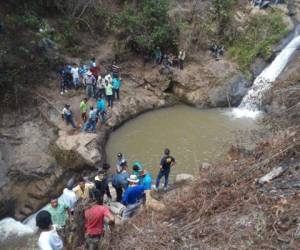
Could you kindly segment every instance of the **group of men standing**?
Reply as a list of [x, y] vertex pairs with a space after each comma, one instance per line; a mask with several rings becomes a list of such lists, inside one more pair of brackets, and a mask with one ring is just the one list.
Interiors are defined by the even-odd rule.
[[[97, 174], [92, 182], [82, 178], [78, 180], [78, 185], [73, 188], [69, 187], [64, 189], [63, 194], [59, 199], [54, 196], [50, 198], [50, 203], [41, 211], [36, 215], [36, 225], [40, 228], [41, 232], [38, 242], [39, 248], [43, 250], [58, 250], [63, 249], [63, 242], [56, 230], [65, 226], [68, 217], [72, 218], [78, 209], [82, 209], [82, 217], [84, 228], [85, 242], [88, 249], [98, 249], [99, 244], [104, 235], [104, 220], [106, 217], [108, 227], [112, 228], [114, 224], [115, 219], [107, 207], [103, 203], [105, 194], [110, 202], [112, 198], [109, 188], [110, 180], [117, 193], [116, 201], [122, 203], [125, 207], [121, 218], [126, 219], [132, 217], [140, 206], [145, 203], [150, 190], [152, 189], [152, 178], [150, 173], [145, 170], [140, 162], [134, 162], [132, 166], [132, 171], [129, 172], [126, 160], [120, 152], [117, 156], [116, 171], [111, 177], [109, 174], [110, 164], [103, 164], [102, 168]], [[160, 169], [154, 189], [158, 190], [160, 178], [165, 177], [165, 182], [164, 187], [166, 190], [168, 183], [168, 179], [171, 168], [175, 163], [175, 159], [170, 154], [170, 150], [165, 148], [160, 164]], [[70, 220], [72, 224], [74, 220]]]

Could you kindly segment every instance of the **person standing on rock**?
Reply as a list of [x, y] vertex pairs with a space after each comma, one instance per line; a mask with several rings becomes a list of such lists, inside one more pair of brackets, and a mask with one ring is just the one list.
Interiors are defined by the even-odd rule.
[[54, 225], [59, 226], [61, 227], [65, 225], [67, 217], [70, 212], [69, 207], [65, 204], [61, 202], [59, 202], [57, 197], [56, 196], [52, 196], [51, 198], [50, 196], [50, 204], [47, 205], [46, 210], [47, 211], [51, 214], [51, 218]]
[[139, 180], [137, 176], [135, 175], [131, 175], [128, 179], [128, 181], [129, 185], [124, 194], [122, 198], [122, 204], [126, 206], [126, 208], [123, 213], [123, 218], [126, 219], [132, 217], [135, 213], [138, 208], [142, 205], [145, 199], [145, 190], [144, 186], [140, 185], [139, 184]]
[[106, 163], [104, 163], [102, 168], [95, 177], [95, 188], [99, 190], [102, 197], [106, 194], [108, 199], [111, 200], [112, 198], [109, 187], [109, 179], [108, 172], [110, 168], [110, 165]]
[[38, 240], [38, 248], [41, 250], [59, 250], [63, 249], [63, 242], [52, 223], [51, 214], [47, 211], [43, 210], [39, 212], [38, 213], [36, 217], [36, 225], [41, 231], [41, 233]]
[[93, 109], [95, 108], [92, 106], [90, 108], [88, 121], [84, 124], [83, 131], [83, 132], [87, 132], [96, 133], [97, 116], [97, 109]]
[[154, 65], [158, 65], [161, 64], [162, 58], [162, 53], [160, 47], [156, 47], [156, 49], [154, 51], [154, 59], [155, 57]]
[[115, 222], [114, 216], [112, 215], [107, 207], [103, 206], [103, 198], [98, 190], [94, 188], [89, 193], [89, 197], [91, 202], [85, 210], [84, 213], [85, 238], [86, 245], [86, 249], [93, 250], [100, 250], [101, 241], [103, 240], [105, 230], [104, 227], [104, 219], [107, 219], [110, 227], [113, 227]]
[[73, 188], [74, 193], [75, 192], [77, 199], [87, 199], [89, 196], [89, 191], [95, 186], [91, 183], [87, 183], [83, 178], [80, 178], [77, 186]]
[[105, 82], [105, 92], [108, 104], [109, 105], [107, 106], [112, 108], [113, 106], [113, 86], [110, 82], [106, 81]]
[[186, 54], [184, 50], [182, 50], [180, 51], [179, 52], [178, 58], [179, 62], [179, 67], [182, 71], [184, 66], [183, 65], [186, 55]]
[[100, 76], [99, 76], [97, 80], [96, 87], [96, 98], [98, 98], [104, 95], [105, 93], [105, 79]]
[[73, 80], [73, 84], [75, 88], [75, 89], [79, 88], [80, 84], [79, 73], [79, 69], [76, 63], [74, 63], [71, 69], [72, 78]]
[[87, 120], [87, 112], [88, 106], [87, 102], [88, 102], [87, 98], [84, 98], [80, 103], [80, 109], [81, 117], [84, 124]]
[[163, 176], [165, 180], [164, 186], [164, 190], [166, 191], [168, 187], [168, 181], [171, 168], [173, 166], [176, 164], [175, 159], [174, 157], [170, 156], [170, 151], [167, 147], [164, 151], [164, 155], [161, 160], [160, 163], [160, 170], [157, 177], [155, 189], [157, 190], [159, 189], [160, 181], [160, 180]]
[[94, 76], [93, 77], [92, 72], [88, 71], [86, 76], [84, 80], [84, 82], [86, 93], [87, 98], [91, 98], [95, 96], [94, 90], [94, 86], [96, 82], [96, 80]]
[[122, 170], [122, 165], [126, 164], [127, 166], [127, 162], [126, 160], [121, 152], [120, 151], [117, 155], [117, 159], [116, 166], [117, 172], [121, 172]]
[[128, 179], [130, 176], [130, 175], [127, 170], [127, 163], [126, 161], [121, 163], [121, 168], [122, 170], [120, 172], [116, 171], [112, 178], [112, 186], [115, 188], [117, 197], [116, 196], [116, 201], [121, 203], [123, 192], [127, 188], [128, 184]]
[[114, 100], [118, 100], [119, 102], [120, 97], [120, 93], [119, 95], [121, 84], [121, 78], [115, 77], [117, 78], [113, 78], [112, 85], [113, 83], [113, 98]]
[[65, 105], [62, 111], [62, 117], [65, 121], [67, 125], [71, 124], [71, 125], [75, 130], [76, 128], [76, 126], [73, 119], [73, 114], [71, 110], [70, 109], [70, 105], [66, 104]]
[[106, 104], [104, 99], [101, 95], [97, 102], [97, 116], [103, 124], [104, 122], [105, 124], [106, 116]]

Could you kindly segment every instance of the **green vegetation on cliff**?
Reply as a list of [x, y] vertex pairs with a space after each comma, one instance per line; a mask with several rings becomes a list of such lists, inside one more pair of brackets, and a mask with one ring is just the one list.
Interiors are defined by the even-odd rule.
[[176, 47], [176, 26], [172, 24], [167, 13], [169, 9], [169, 0], [141, 0], [136, 9], [134, 9], [129, 5], [125, 5], [124, 10], [116, 14], [113, 18], [113, 23], [116, 29], [119, 29], [119, 34], [121, 39], [126, 41], [126, 45], [133, 50], [138, 52], [149, 51], [153, 50], [156, 45], [165, 48]]
[[233, 40], [229, 48], [229, 52], [232, 57], [236, 60], [239, 65], [241, 70], [246, 71], [249, 69], [251, 63], [259, 56], [267, 60], [272, 56], [272, 46], [278, 42], [288, 33], [286, 26], [283, 21], [282, 15], [279, 11], [271, 10], [268, 14], [264, 15], [256, 15], [250, 18], [247, 24], [245, 29]]

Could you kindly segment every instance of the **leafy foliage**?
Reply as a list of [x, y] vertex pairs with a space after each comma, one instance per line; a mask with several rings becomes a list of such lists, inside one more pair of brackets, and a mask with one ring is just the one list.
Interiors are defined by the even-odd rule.
[[272, 45], [278, 42], [281, 38], [285, 36], [288, 32], [284, 23], [280, 12], [273, 10], [267, 15], [257, 15], [252, 17], [248, 23], [246, 28], [244, 32], [237, 37], [233, 42], [229, 49], [229, 52], [232, 57], [236, 59], [242, 71], [247, 71], [250, 65], [256, 57], [260, 56], [267, 60], [272, 54]]
[[167, 13], [169, 6], [169, 0], [142, 0], [134, 11], [129, 5], [125, 6], [125, 10], [115, 15], [113, 19], [113, 24], [115, 28], [126, 42], [127, 46], [136, 51], [150, 51], [157, 45], [164, 47], [175, 47], [175, 27], [171, 23]]

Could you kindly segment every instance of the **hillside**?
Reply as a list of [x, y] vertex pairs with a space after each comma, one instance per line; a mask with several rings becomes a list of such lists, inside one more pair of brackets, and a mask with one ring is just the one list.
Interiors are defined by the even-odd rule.
[[[19, 220], [26, 218], [47, 203], [50, 194], [59, 194], [70, 179], [92, 174], [106, 161], [105, 146], [109, 134], [127, 121], [145, 112], [182, 103], [205, 109], [238, 106], [255, 79], [292, 38], [294, 29], [300, 20], [300, 1], [292, 1], [263, 9], [255, 8], [246, 0], [194, 0], [126, 1], [79, 0], [63, 1], [10, 0], [0, 3], [0, 123], [0, 218], [10, 216]], [[298, 50], [291, 62], [263, 98], [262, 107], [265, 114], [262, 124], [269, 130], [268, 136], [256, 141], [251, 151], [239, 145], [232, 145], [225, 162], [199, 166], [199, 173], [194, 182], [161, 195], [153, 194], [168, 208], [159, 212], [145, 208], [136, 216], [122, 225], [118, 225], [111, 234], [106, 235], [105, 245], [109, 249], [299, 249], [299, 208], [300, 121], [299, 92], [300, 76], [299, 69], [300, 55]], [[109, 111], [107, 123], [97, 127], [97, 134], [82, 134], [79, 130], [72, 131], [61, 119], [61, 110], [67, 102], [74, 110], [75, 121], [81, 123], [78, 105], [85, 94], [83, 89], [70, 90], [68, 94], [60, 95], [57, 69], [65, 63], [85, 63], [95, 56], [103, 75], [115, 60], [122, 70], [122, 99]], [[164, 53], [176, 55], [183, 49], [187, 54], [183, 71], [175, 67], [168, 71], [163, 65], [153, 66], [153, 51], [158, 45]], [[281, 166], [285, 170], [279, 177], [267, 183], [259, 183], [260, 177]], [[216, 57], [209, 49], [214, 45], [224, 48], [224, 54]]]

